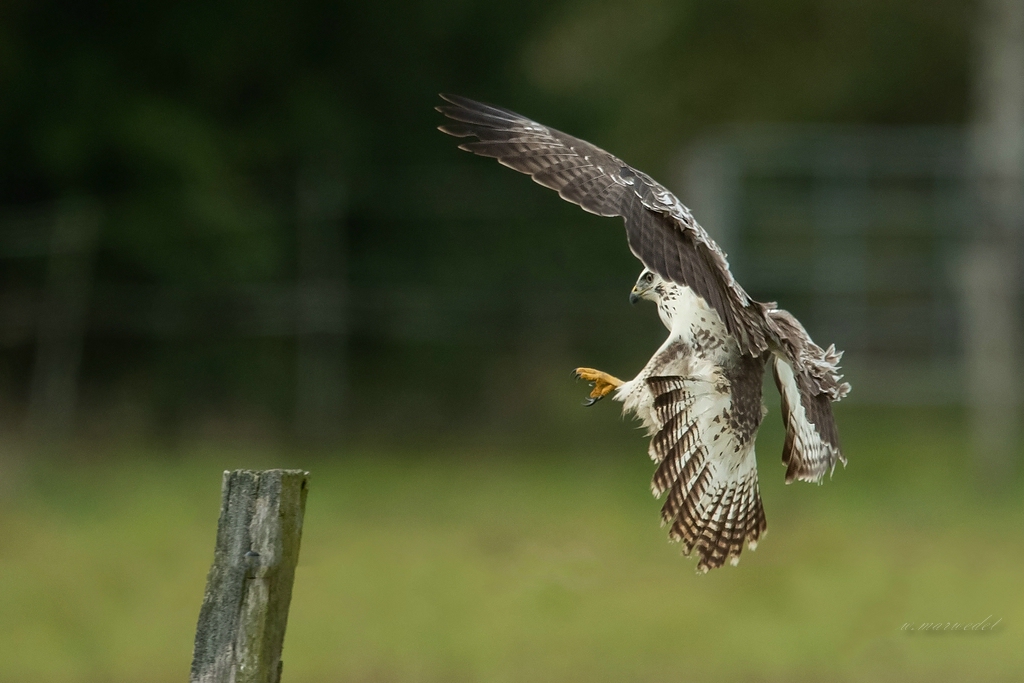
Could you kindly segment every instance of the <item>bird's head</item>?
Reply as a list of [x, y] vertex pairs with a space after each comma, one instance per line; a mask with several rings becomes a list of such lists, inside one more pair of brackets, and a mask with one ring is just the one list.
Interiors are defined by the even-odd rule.
[[665, 291], [665, 280], [660, 276], [649, 269], [645, 268], [638, 279], [631, 292], [629, 297], [630, 303], [634, 304], [643, 299], [659, 303]]

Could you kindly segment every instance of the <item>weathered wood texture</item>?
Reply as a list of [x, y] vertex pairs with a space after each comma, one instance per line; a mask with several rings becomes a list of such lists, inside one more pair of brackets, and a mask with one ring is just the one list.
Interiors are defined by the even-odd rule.
[[208, 575], [206, 590], [198, 621], [190, 679], [192, 683], [278, 683], [281, 675], [281, 654], [299, 549], [308, 484], [308, 473], [301, 470], [236, 471], [223, 473], [222, 502], [213, 564]]

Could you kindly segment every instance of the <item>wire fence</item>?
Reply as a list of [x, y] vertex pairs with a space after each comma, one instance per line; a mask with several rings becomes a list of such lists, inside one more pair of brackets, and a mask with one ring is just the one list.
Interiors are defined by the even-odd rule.
[[845, 349], [844, 366], [855, 387], [851, 400], [873, 403], [958, 403], [964, 398], [960, 283], [961, 255], [972, 234], [966, 136], [960, 128], [901, 128], [757, 127], [731, 131], [694, 145], [680, 162], [678, 184], [686, 192], [697, 215], [707, 217], [709, 227], [724, 244], [738, 278], [755, 298], [778, 301], [802, 320], [816, 340]]
[[[819, 343], [845, 349], [844, 368], [855, 389], [850, 400], [875, 404], [954, 404], [964, 402], [964, 354], [960, 273], [963, 249], [972, 233], [966, 134], [955, 128], [752, 127], [726, 131], [693, 145], [681, 155], [671, 185], [728, 253], [735, 275], [756, 299], [777, 301], [798, 316]], [[291, 281], [237, 283], [211, 292], [96, 281], [92, 266], [103, 214], [94, 205], [78, 202], [7, 217], [0, 226], [0, 260], [35, 275], [7, 278], [0, 299], [0, 345], [5, 354], [30, 348], [31, 369], [21, 396], [30, 428], [56, 434], [72, 430], [85, 341], [119, 336], [146, 340], [228, 338], [288, 339], [294, 356], [292, 413], [297, 433], [314, 438], [336, 435], [348, 396], [358, 392], [360, 349], [351, 339], [371, 340], [370, 346], [475, 345], [479, 350], [531, 339], [570, 350], [593, 342], [593, 321], [602, 320], [601, 344], [628, 346], [631, 333], [657, 344], [657, 323], [639, 324], [625, 305], [624, 291], [447, 288], [436, 284], [359, 287], [349, 281], [344, 235], [345, 197], [331, 182], [306, 175], [296, 184], [296, 270]], [[480, 207], [482, 221], [501, 222]]]

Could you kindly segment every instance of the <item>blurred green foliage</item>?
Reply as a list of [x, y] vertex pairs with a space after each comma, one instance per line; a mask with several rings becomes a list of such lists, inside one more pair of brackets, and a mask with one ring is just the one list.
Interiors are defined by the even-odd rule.
[[[303, 173], [317, 173], [344, 188], [345, 212], [338, 226], [353, 303], [349, 315], [352, 394], [372, 393], [385, 380], [398, 392], [414, 391], [394, 368], [409, 358], [455, 354], [463, 363], [422, 362], [419, 374], [444, 404], [502, 363], [501, 348], [529, 336], [540, 341], [534, 355], [561, 343], [570, 368], [579, 356], [616, 355], [585, 329], [564, 338], [522, 317], [524, 307], [546, 299], [550, 318], [572, 309], [552, 293], [626, 292], [637, 270], [617, 223], [583, 214], [506, 170], [456, 151], [452, 140], [436, 132], [436, 92], [450, 91], [505, 105], [598, 143], [667, 182], [667, 167], [689, 140], [725, 124], [751, 121], [917, 123], [960, 123], [966, 114], [970, 4], [959, 0], [756, 1], [752, 0], [529, 0], [512, 5], [479, 1], [281, 2], [272, 0], [158, 3], [14, 2], [0, 6], [0, 204], [9, 211], [49, 206], [67, 196], [91, 195], [104, 217], [95, 272], [97, 292], [128, 287], [144, 292], [221, 293], [248, 283], [291, 283], [296, 278], [296, 181]], [[83, 366], [86, 406], [116, 406], [90, 418], [99, 431], [154, 423], [173, 427], [195, 413], [241, 414], [259, 425], [286, 420], [291, 406], [293, 350], [290, 340], [227, 338], [211, 323], [208, 334], [186, 340], [96, 331], [88, 338]], [[410, 302], [423, 289], [448, 303], [470, 293], [501, 321], [475, 340], [464, 333], [465, 319], [449, 322], [434, 345], [396, 334], [379, 320], [390, 315], [370, 293]], [[0, 392], [9, 407], [23, 402], [32, 350], [19, 344], [3, 347]], [[1, 286], [19, 286], [41, 274], [5, 260]], [[382, 414], [388, 404], [352, 401], [357, 418]], [[444, 312], [423, 306], [426, 317], [441, 318]], [[441, 422], [458, 415], [453, 403]], [[636, 348], [630, 364], [649, 350]]]
[[[505, 447], [390, 451], [364, 449], [343, 459], [284, 451], [195, 446], [177, 454], [129, 449], [96, 460], [83, 451], [76, 462], [37, 460], [3, 476], [0, 508], [0, 682], [180, 681], [188, 670], [193, 634], [214, 541], [222, 468], [302, 465], [313, 475], [284, 655], [287, 681], [899, 681], [1014, 681], [1024, 669], [1020, 640], [1024, 609], [1019, 583], [1024, 515], [1019, 480], [995, 496], [966, 487], [964, 416], [954, 412], [851, 409], [840, 412], [850, 464], [822, 486], [783, 483], [780, 428], [769, 425], [758, 446], [769, 532], [755, 552], [745, 551], [739, 565], [699, 576], [657, 525], [659, 504], [647, 494], [651, 472], [642, 437], [626, 424], [600, 439], [581, 431], [565, 449], [535, 451]], [[979, 621], [990, 615], [1002, 621], [988, 633], [909, 633], [900, 630], [906, 622]]]

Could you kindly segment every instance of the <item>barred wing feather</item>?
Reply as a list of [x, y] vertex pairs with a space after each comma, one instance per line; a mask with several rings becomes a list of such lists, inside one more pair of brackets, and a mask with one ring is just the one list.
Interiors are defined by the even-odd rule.
[[545, 126], [506, 109], [480, 103], [467, 98], [444, 94], [445, 104], [436, 108], [453, 122], [438, 127], [441, 131], [459, 138], [476, 137], [476, 141], [464, 142], [459, 148], [479, 155], [496, 158], [501, 164], [531, 176], [536, 182], [558, 192], [561, 197], [596, 215], [624, 217], [630, 250], [647, 268], [680, 285], [689, 287], [719, 313], [729, 332], [736, 336], [744, 352], [756, 357], [768, 347], [764, 321], [766, 305], [753, 301], [732, 276], [724, 254], [677, 198], [659, 183], [595, 145]]
[[723, 416], [729, 414], [733, 399], [727, 387], [719, 387], [703, 378], [663, 376], [647, 378], [647, 384], [654, 398], [655, 431], [648, 452], [658, 466], [652, 482], [652, 491], [658, 496], [667, 494], [661, 513], [663, 524], [668, 525], [670, 538], [681, 543], [685, 554], [690, 555], [695, 549], [699, 557], [698, 571], [705, 572], [727, 562], [737, 564], [745, 541], [753, 549], [767, 525], [759, 493], [753, 435], [744, 441]]
[[826, 473], [833, 471], [837, 462], [846, 463], [840, 445], [831, 403], [845, 397], [851, 386], [842, 380], [838, 364], [842, 355], [831, 345], [826, 351], [817, 346], [794, 316], [778, 308], [770, 312], [771, 319], [779, 333], [780, 344], [773, 358], [773, 375], [781, 397], [781, 404], [786, 433], [782, 461], [787, 466], [786, 483], [794, 481], [820, 482]]

